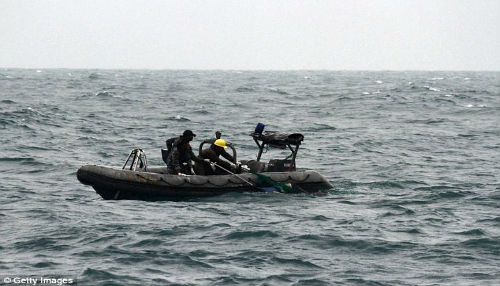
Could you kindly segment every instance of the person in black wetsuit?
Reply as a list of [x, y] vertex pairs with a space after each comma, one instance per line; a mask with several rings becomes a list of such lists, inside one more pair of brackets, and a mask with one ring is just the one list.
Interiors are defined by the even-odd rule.
[[167, 166], [167, 170], [169, 174], [184, 174], [189, 175], [193, 174], [192, 169], [193, 171], [192, 161], [199, 162], [204, 162], [200, 157], [195, 156], [189, 143], [196, 135], [190, 130], [185, 130], [181, 136], [168, 139], [166, 142], [167, 146], [170, 150], [166, 162]]

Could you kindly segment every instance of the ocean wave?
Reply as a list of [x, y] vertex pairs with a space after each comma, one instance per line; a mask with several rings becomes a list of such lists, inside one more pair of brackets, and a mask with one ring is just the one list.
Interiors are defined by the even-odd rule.
[[157, 239], [147, 238], [149, 239], [144, 239], [134, 243], [127, 245], [125, 245], [125, 247], [130, 248], [135, 248], [154, 247], [164, 244], [164, 240], [162, 239]]
[[[6, 129], [11, 126], [19, 126], [19, 125], [15, 120], [9, 119], [0, 119], [0, 125], [2, 125], [4, 129]], [[31, 129], [27, 125], [23, 124], [21, 124], [22, 126], [20, 127], [26, 127], [24, 128]]]
[[462, 137], [469, 138], [481, 136], [478, 134], [457, 134], [458, 137]]
[[371, 188], [381, 188], [383, 189], [388, 188], [405, 189], [404, 182], [403, 183], [395, 181], [376, 181], [378, 182], [361, 183], [356, 185], [361, 186], [367, 186]]
[[351, 249], [353, 251], [362, 251], [366, 253], [377, 254], [387, 254], [395, 251], [414, 248], [416, 245], [409, 242], [398, 242], [386, 241], [379, 239], [345, 239], [341, 237], [330, 235], [321, 235], [307, 234], [293, 237], [288, 239], [288, 241], [296, 243], [302, 241], [316, 245], [322, 249], [343, 248]]
[[437, 194], [435, 194], [431, 197], [438, 198], [449, 199], [460, 198], [464, 197], [470, 194], [471, 194], [471, 192], [457, 191], [447, 191], [445, 192], [440, 192]]
[[94, 101], [97, 99], [95, 98], [102, 100], [103, 102], [105, 101], [109, 101], [118, 102], [121, 104], [130, 104], [135, 103], [141, 101], [139, 99], [135, 99], [127, 98], [115, 92], [107, 90], [102, 90], [104, 91], [100, 91], [93, 93], [84, 93], [81, 95], [77, 96], [77, 100], [84, 101]]
[[[398, 281], [399, 283], [391, 284], [393, 283], [383, 282], [379, 282], [374, 280], [359, 278], [348, 278], [344, 280], [347, 284], [348, 285], [370, 286], [379, 286], [398, 285], [403, 285], [401, 284], [400, 283], [402, 281]], [[309, 284], [304, 284], [307, 285]], [[322, 284], [325, 285], [327, 284]]]
[[31, 266], [35, 268], [53, 268], [58, 266], [62, 264], [60, 263], [49, 261], [42, 261], [44, 262], [40, 262], [32, 263]]
[[306, 131], [310, 131], [312, 132], [317, 131], [321, 131], [336, 130], [337, 128], [331, 125], [324, 123], [314, 123], [313, 127], [306, 129]]
[[98, 130], [98, 129], [87, 126], [82, 126], [78, 128], [78, 131], [82, 133], [83, 134], [101, 134], [102, 130]]
[[448, 264], [446, 265], [453, 264], [460, 264], [469, 262], [469, 263], [477, 259], [476, 257], [469, 255], [451, 255], [446, 253], [442, 253], [442, 251], [436, 251], [436, 254], [430, 254], [426, 252], [422, 253], [418, 252], [412, 255], [412, 257], [416, 260], [431, 260], [436, 261], [439, 263]]
[[174, 116], [171, 116], [166, 118], [166, 120], [175, 121], [187, 122], [192, 121], [189, 118], [181, 116], [182, 115], [178, 115]]
[[27, 117], [36, 116], [43, 116], [45, 115], [36, 110], [31, 107], [26, 107], [28, 108], [23, 108], [11, 111], [5, 111], [1, 113], [0, 112], [0, 116], [5, 117], [24, 118], [26, 119]]
[[10, 111], [0, 112], [0, 122], [5, 128], [14, 127], [18, 127], [23, 128], [29, 130], [39, 130], [41, 126], [48, 126], [52, 128], [60, 128], [63, 126], [60, 121], [61, 118], [56, 115], [53, 111], [45, 109], [47, 108], [42, 105], [43, 111], [38, 110], [30, 107], [18, 109]]
[[29, 165], [39, 164], [34, 158], [30, 157], [0, 157], [0, 162], [17, 162]]
[[192, 257], [204, 258], [217, 255], [219, 253], [209, 251], [202, 249], [196, 249], [198, 250], [194, 250], [188, 253], [189, 256]]
[[455, 232], [455, 234], [469, 236], [481, 236], [486, 234], [483, 230], [479, 229], [472, 229], [470, 230], [458, 232]]
[[84, 285], [93, 285], [97, 286], [104, 285], [112, 286], [119, 285], [131, 285], [132, 282], [140, 283], [141, 279], [137, 277], [130, 275], [122, 275], [114, 274], [110, 271], [102, 270], [91, 268], [86, 268], [78, 279], [78, 284], [82, 283]]
[[113, 92], [109, 91], [102, 91], [95, 93], [95, 96], [100, 97], [113, 97], [116, 95]]
[[440, 89], [429, 86], [424, 86], [424, 88], [430, 91], [435, 91], [437, 92], [442, 91]]
[[241, 239], [262, 238], [266, 237], [275, 238], [280, 236], [276, 233], [272, 231], [264, 230], [260, 230], [258, 231], [236, 231], [224, 236], [225, 239], [237, 239], [237, 240]]
[[45, 237], [35, 237], [37, 238], [26, 239], [28, 240], [19, 241], [14, 244], [14, 248], [20, 251], [26, 252], [27, 251], [38, 251], [42, 250], [59, 251], [63, 251], [72, 248], [68, 245], [63, 245], [59, 244], [57, 239], [53, 238]]
[[167, 89], [165, 90], [168, 92], [170, 92], [175, 93], [184, 91], [186, 89], [185, 86], [179, 83], [172, 83], [170, 84], [169, 84]]
[[461, 244], [469, 248], [480, 249], [487, 251], [493, 255], [497, 255], [496, 256], [500, 255], [500, 237], [496, 237], [492, 238], [476, 238], [467, 240], [463, 242], [461, 242]]
[[424, 232], [418, 228], [408, 228], [410, 229], [394, 230], [395, 232], [399, 232], [411, 234], [424, 234]]
[[405, 121], [405, 123], [416, 124], [438, 124], [442, 123], [447, 122], [447, 119], [443, 118], [439, 118], [435, 119], [414, 119]]
[[101, 78], [101, 74], [97, 73], [90, 73], [87, 78], [91, 80], [99, 79]]
[[281, 95], [289, 95], [289, 93], [281, 89], [277, 88], [269, 88], [266, 90], [272, 93], [275, 93]]
[[474, 194], [474, 192], [464, 190], [460, 190], [464, 188], [467, 189], [467, 188], [460, 185], [454, 186], [438, 186], [422, 187], [418, 187], [413, 190], [420, 192], [429, 192], [428, 198], [432, 200], [439, 199], [449, 199], [462, 198]]
[[439, 97], [434, 99], [435, 102], [450, 103], [452, 105], [458, 105], [458, 103], [454, 100], [450, 99], [449, 97], [445, 98], [439, 98]]
[[204, 109], [196, 109], [198, 110], [193, 110], [193, 113], [197, 115], [207, 115], [212, 114], [212, 112], [208, 110]]
[[358, 203], [352, 201], [346, 200], [339, 200], [338, 203], [350, 205], [357, 205]]
[[439, 191], [456, 190], [456, 189], [461, 187], [461, 185], [456, 186], [454, 185], [432, 185], [434, 186], [430, 186], [418, 187], [413, 190], [418, 191], [428, 191], [432, 192]]
[[[377, 147], [382, 145], [383, 144], [381, 141], [377, 141], [369, 139], [365, 139], [357, 141], [352, 145], [356, 147], [367, 148], [371, 148], [376, 149], [373, 147]], [[375, 151], [373, 152], [379, 152], [377, 151], [373, 150]], [[366, 148], [365, 151], [367, 151]]]
[[383, 217], [400, 216], [404, 215], [407, 216], [411, 216], [415, 215], [415, 211], [412, 210], [398, 205], [394, 206], [386, 203], [387, 204], [374, 203], [373, 206], [376, 207], [389, 207], [399, 212], [395, 212], [391, 211], [383, 213], [382, 216]]
[[310, 262], [306, 260], [294, 258], [284, 258], [276, 256], [272, 258], [272, 261], [278, 264], [283, 264], [291, 267], [308, 268], [318, 269], [322, 269], [324, 268], [314, 263]]
[[235, 89], [236, 92], [243, 93], [252, 92], [257, 91], [253, 88], [249, 87], [239, 87]]
[[[118, 239], [124, 238], [124, 234], [102, 234], [104, 235], [96, 236], [86, 236], [81, 238], [78, 242], [84, 245], [102, 245], [108, 242]], [[77, 233], [80, 232], [77, 230], [73, 230]]]
[[342, 95], [335, 99], [335, 101], [341, 102], [346, 101], [353, 101], [358, 99], [350, 96], [344, 95]]
[[310, 218], [306, 219], [308, 220], [317, 221], [327, 221], [331, 220], [331, 219], [325, 216], [321, 215], [317, 215], [315, 216], [314, 216]]

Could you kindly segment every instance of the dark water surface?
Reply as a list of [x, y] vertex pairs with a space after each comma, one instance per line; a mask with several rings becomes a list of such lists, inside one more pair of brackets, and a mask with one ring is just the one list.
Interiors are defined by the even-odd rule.
[[[70, 70], [30, 70], [0, 69], [0, 254], [0, 274], [44, 275], [52, 274], [78, 277], [79, 285], [499, 285], [500, 278], [500, 73], [476, 72], [293, 72]], [[255, 158], [257, 150], [249, 135], [258, 121], [267, 124], [267, 129], [303, 133], [306, 139], [298, 155], [298, 166], [318, 170], [335, 186], [326, 195], [259, 193], [231, 194], [217, 197], [176, 202], [104, 201], [89, 187], [79, 184], [75, 171], [85, 163], [121, 166], [132, 148], [141, 146], [146, 152], [151, 165], [161, 165], [160, 151], [165, 139], [180, 134], [186, 127], [196, 132], [194, 147], [220, 129], [225, 138], [236, 144], [240, 159]]]

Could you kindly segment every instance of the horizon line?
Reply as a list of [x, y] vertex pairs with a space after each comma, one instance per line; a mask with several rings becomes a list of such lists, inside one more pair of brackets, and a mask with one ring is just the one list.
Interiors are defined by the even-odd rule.
[[259, 72], [272, 71], [276, 72], [311, 71], [331, 71], [376, 72], [500, 72], [500, 69], [469, 69], [471, 70], [463, 69], [330, 69], [326, 68], [312, 69], [258, 69], [247, 68], [245, 69], [227, 68], [104, 68], [100, 67], [94, 68], [84, 67], [86, 68], [62, 67], [0, 67], [0, 69], [38, 70], [104, 70], [108, 71], [117, 70], [152, 71], [248, 71]]

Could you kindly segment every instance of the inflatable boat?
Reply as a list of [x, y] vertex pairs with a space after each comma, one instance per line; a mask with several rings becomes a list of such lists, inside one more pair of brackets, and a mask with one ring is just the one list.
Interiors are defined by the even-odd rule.
[[[77, 172], [77, 178], [83, 184], [92, 186], [97, 193], [104, 199], [127, 199], [154, 200], [212, 196], [232, 192], [316, 192], [329, 189], [333, 186], [318, 172], [310, 170], [296, 170], [295, 161], [298, 150], [303, 138], [302, 134], [282, 134], [275, 132], [255, 132], [251, 134], [260, 150], [256, 160], [240, 161], [245, 167], [242, 173], [232, 173], [228, 170], [228, 174], [204, 176], [198, 175], [177, 175], [167, 174], [167, 167], [148, 167], [145, 153], [140, 149], [133, 149], [122, 168], [91, 165], [82, 166]], [[269, 147], [287, 148], [292, 151], [289, 156], [282, 160], [273, 159], [266, 163], [261, 161], [262, 152]], [[199, 145], [201, 151], [203, 144], [212, 142], [214, 140], [206, 140]], [[236, 162], [236, 152], [233, 146], [229, 145], [233, 151], [234, 157]]]

